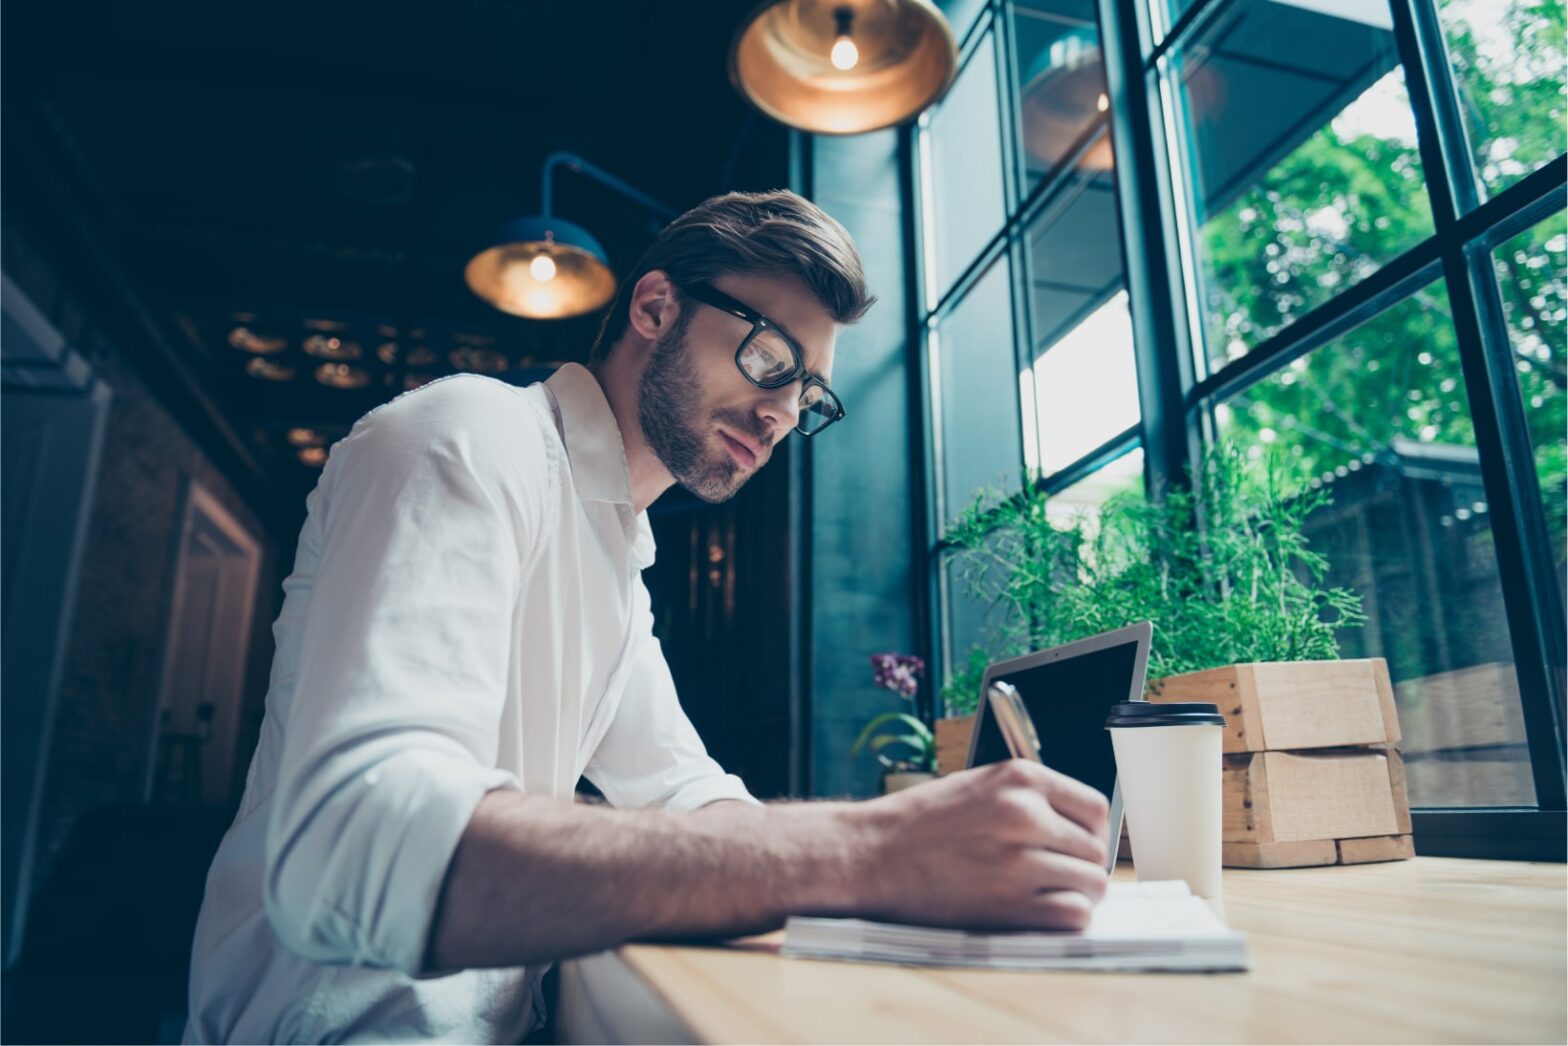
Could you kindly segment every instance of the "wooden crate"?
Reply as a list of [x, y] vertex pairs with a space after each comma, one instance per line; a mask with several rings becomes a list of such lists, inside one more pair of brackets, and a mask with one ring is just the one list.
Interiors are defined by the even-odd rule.
[[967, 763], [974, 723], [974, 716], [949, 717], [936, 720], [935, 727], [938, 774], [945, 774], [964, 769]]
[[1230, 867], [1284, 867], [1400, 859], [1412, 856], [1410, 815], [1403, 762], [1397, 750], [1386, 747], [1299, 752], [1265, 752], [1226, 756], [1223, 774], [1223, 862]]
[[[1275, 868], [1368, 863], [1407, 859], [1415, 855], [1412, 835], [1405, 835], [1266, 843], [1222, 843], [1222, 864], [1231, 867], [1260, 868]], [[1129, 832], [1124, 819], [1118, 847], [1117, 862], [1125, 862], [1134, 860]]]
[[1400, 742], [1399, 724], [1386, 663], [1382, 658], [1324, 661], [1247, 663], [1153, 680], [1148, 687], [1150, 700], [1158, 702], [1202, 701], [1216, 703], [1227, 720], [1223, 744], [1225, 753], [1307, 749], [1394, 743]]
[[1415, 856], [1412, 835], [1405, 835], [1273, 843], [1222, 843], [1222, 862], [1225, 866], [1264, 869], [1357, 864], [1410, 859]]

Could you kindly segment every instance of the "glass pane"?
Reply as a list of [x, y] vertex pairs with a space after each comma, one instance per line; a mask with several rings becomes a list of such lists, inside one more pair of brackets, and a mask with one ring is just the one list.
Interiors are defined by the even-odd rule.
[[1333, 501], [1308, 517], [1306, 529], [1312, 548], [1328, 559], [1326, 584], [1359, 592], [1368, 622], [1340, 632], [1341, 657], [1385, 657], [1393, 680], [1412, 805], [1428, 807], [1534, 805], [1535, 795], [1488, 511], [1445, 286], [1433, 284], [1327, 345], [1296, 361], [1214, 409], [1219, 433], [1236, 439], [1258, 458], [1267, 444], [1279, 449], [1302, 483], [1327, 492]]
[[[949, 562], [942, 566], [946, 580], [947, 644], [943, 654], [949, 677], [960, 674], [975, 649], [985, 651], [987, 661], [997, 659], [1010, 653], [998, 633], [1003, 614], [1001, 610], [972, 595], [968, 586], [974, 582], [966, 578], [956, 563]], [[978, 583], [984, 592], [994, 592], [1002, 581], [993, 570], [987, 570]]]
[[1238, 0], [1210, 23], [1199, 38], [1176, 49], [1171, 68], [1178, 98], [1176, 136], [1187, 154], [1188, 192], [1198, 231], [1194, 244], [1204, 345], [1198, 348], [1199, 373], [1237, 357], [1432, 233], [1433, 228], [1402, 71], [1398, 64], [1387, 0], [1331, 5], [1312, 0]]
[[1020, 80], [1018, 90], [1021, 153], [1027, 192], [1065, 160], [1076, 157], [1082, 167], [1108, 171], [1112, 165], [1111, 145], [1108, 131], [1106, 81], [1093, 0], [1030, 0], [1013, 5], [1012, 14]]
[[1050, 516], [1065, 520], [1074, 519], [1097, 520], [1102, 506], [1112, 497], [1124, 493], [1140, 493], [1144, 491], [1144, 455], [1141, 447], [1136, 447], [1128, 453], [1112, 461], [1097, 471], [1050, 497], [1047, 503], [1047, 511]]
[[938, 300], [1002, 226], [1004, 207], [994, 36], [988, 33], [957, 79], [947, 98], [933, 111], [926, 133], [922, 135], [923, 164], [930, 207], [927, 248], [929, 308]]
[[1481, 184], [1480, 199], [1485, 199], [1564, 152], [1565, 80], [1565, 10], [1561, 0], [1439, 0], [1439, 14], [1458, 91], [1473, 164]]
[[1012, 493], [1020, 489], [1022, 441], [1009, 279], [1010, 266], [1005, 255], [991, 267], [933, 333], [933, 353], [940, 366], [935, 381], [938, 390], [942, 512], [944, 521], [960, 513], [983, 488]]
[[986, 0], [938, 0], [938, 7], [947, 19], [957, 42], [961, 44], [965, 35], [987, 5]]
[[[1012, 494], [1020, 489], [1022, 470], [1022, 434], [1008, 255], [994, 262], [930, 335], [940, 475], [938, 507], [944, 526], [986, 489]], [[950, 672], [960, 672], [976, 645], [995, 655], [993, 609], [968, 594], [968, 586], [953, 563], [943, 564], [947, 642], [944, 654]]]
[[1493, 257], [1532, 441], [1538, 479], [1547, 514], [1559, 587], [1568, 582], [1568, 458], [1568, 406], [1565, 386], [1568, 382], [1568, 361], [1565, 357], [1565, 341], [1568, 337], [1568, 215], [1559, 213], [1496, 248]]
[[1157, 45], [1163, 41], [1170, 29], [1185, 12], [1199, 4], [1203, 0], [1149, 0], [1152, 43]]
[[[1034, 365], [1035, 413], [1043, 475], [1049, 475], [1072, 463], [1139, 421], [1140, 416], [1127, 293], [1118, 289], [1104, 302], [1086, 304], [1085, 309], [1064, 321], [1072, 325], [1037, 357]], [[1032, 290], [1039, 331], [1043, 312], [1061, 308], [1061, 301], [1072, 296], [1071, 290], [1036, 286]], [[1060, 311], [1044, 319], [1063, 325]]]

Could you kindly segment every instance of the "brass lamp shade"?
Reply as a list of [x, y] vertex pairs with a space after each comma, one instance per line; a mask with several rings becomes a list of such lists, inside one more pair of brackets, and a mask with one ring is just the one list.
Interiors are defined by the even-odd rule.
[[[604, 250], [593, 236], [577, 225], [557, 218], [527, 218], [503, 224], [489, 240], [491, 245], [474, 256], [465, 267], [465, 280], [473, 292], [492, 306], [511, 315], [534, 319], [564, 319], [592, 312], [612, 300], [617, 286]], [[541, 278], [535, 259], [549, 258], [548, 276]]]
[[[755, 107], [784, 124], [813, 133], [833, 135], [857, 134], [900, 124], [943, 97], [956, 74], [957, 48], [947, 19], [927, 0], [777, 0], [758, 9], [742, 26], [731, 47], [729, 67], [732, 83]], [[859, 56], [848, 69], [836, 66], [831, 57], [836, 41], [847, 35]]]

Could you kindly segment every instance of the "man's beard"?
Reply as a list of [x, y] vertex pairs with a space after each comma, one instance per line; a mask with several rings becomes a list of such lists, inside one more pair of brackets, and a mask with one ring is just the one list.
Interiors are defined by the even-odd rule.
[[[639, 383], [638, 418], [649, 447], [679, 484], [706, 502], [719, 503], [732, 498], [749, 477], [727, 451], [716, 457], [711, 450], [710, 420], [703, 407], [702, 390], [691, 361], [685, 336], [689, 312], [656, 345]], [[737, 431], [755, 438], [760, 445], [766, 442], [746, 420], [727, 412], [716, 416]]]

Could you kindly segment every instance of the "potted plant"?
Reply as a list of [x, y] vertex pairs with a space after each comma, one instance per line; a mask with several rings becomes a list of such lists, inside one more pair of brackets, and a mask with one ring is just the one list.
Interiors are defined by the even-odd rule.
[[[1386, 668], [1379, 659], [1339, 662], [1336, 632], [1364, 621], [1359, 595], [1345, 589], [1320, 587], [1329, 565], [1304, 537], [1305, 518], [1330, 500], [1326, 491], [1292, 486], [1278, 455], [1265, 454], [1255, 462], [1234, 445], [1223, 443], [1210, 449], [1191, 472], [1190, 483], [1150, 502], [1138, 490], [1114, 495], [1094, 515], [1049, 512], [1049, 496], [1032, 484], [1010, 499], [985, 490], [949, 527], [947, 545], [970, 596], [991, 608], [990, 631], [941, 691], [948, 719], [936, 723], [944, 771], [962, 766], [982, 675], [989, 661], [1060, 644], [1147, 619], [1155, 624], [1148, 685], [1151, 700], [1216, 700], [1228, 715], [1227, 752], [1263, 741], [1256, 697], [1238, 699], [1284, 674], [1257, 667], [1289, 662], [1292, 688], [1306, 684], [1344, 707], [1338, 714], [1297, 717], [1294, 731], [1282, 725], [1281, 747], [1398, 741]], [[1335, 732], [1339, 740], [1310, 739], [1313, 722]], [[1360, 734], [1343, 736], [1344, 723], [1353, 705]]]
[[[884, 768], [881, 780], [881, 791], [885, 794], [912, 786], [936, 776], [936, 741], [931, 729], [911, 712], [891, 711], [877, 715], [864, 726], [851, 748], [851, 756], [857, 756], [864, 749], [871, 751]], [[875, 685], [895, 692], [905, 701], [913, 704], [926, 667], [920, 657], [892, 653], [871, 655]]]

